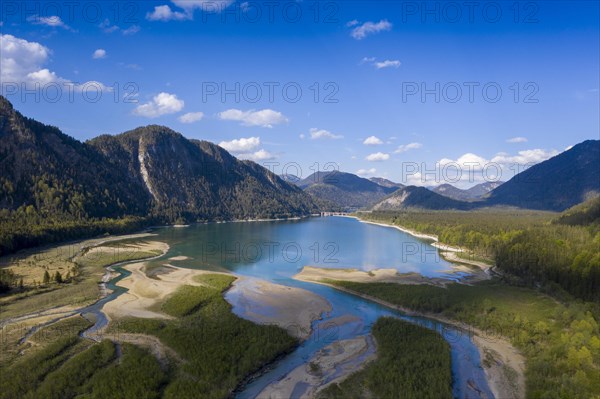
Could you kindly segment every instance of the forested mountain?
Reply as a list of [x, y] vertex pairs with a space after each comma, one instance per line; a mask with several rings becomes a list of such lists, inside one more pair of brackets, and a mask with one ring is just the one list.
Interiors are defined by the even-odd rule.
[[600, 195], [599, 195], [585, 202], [575, 206], [567, 210], [552, 222], [552, 223], [575, 226], [589, 226], [589, 227], [600, 231]]
[[397, 189], [397, 187], [384, 187], [367, 179], [359, 177], [353, 174], [336, 171], [331, 172], [316, 172], [296, 184], [316, 199], [328, 201], [344, 208], [351, 208], [356, 209], [365, 207], [374, 204], [379, 200]]
[[303, 179], [295, 175], [289, 174], [283, 174], [279, 176], [281, 177], [280, 178], [289, 183], [296, 184]]
[[486, 202], [490, 205], [507, 205], [531, 209], [562, 211], [586, 200], [587, 196], [600, 192], [600, 140], [588, 140], [576, 145], [572, 148], [548, 160], [533, 166], [522, 172], [491, 192]]
[[402, 188], [406, 186], [402, 184], [394, 182], [388, 179], [377, 177], [371, 177], [373, 178], [369, 178], [369, 180], [383, 187], [384, 187], [392, 188], [390, 187]]
[[215, 220], [288, 217], [309, 214], [317, 209], [308, 195], [271, 172], [251, 161], [240, 161], [221, 147], [205, 141], [190, 140], [166, 127], [154, 125], [135, 129], [117, 136], [104, 135], [89, 141], [89, 145], [97, 150], [118, 170], [131, 176], [136, 184], [143, 187], [151, 201], [154, 213], [171, 219], [182, 218], [186, 220]]
[[400, 210], [408, 208], [419, 208], [437, 210], [446, 210], [450, 209], [465, 210], [473, 208], [471, 203], [456, 200], [443, 196], [423, 187], [411, 186], [407, 186], [396, 191], [381, 200], [372, 207], [372, 211], [383, 211]]
[[318, 209], [311, 197], [254, 162], [239, 160], [217, 145], [203, 141], [189, 140], [166, 127], [156, 126], [143, 127], [117, 136], [101, 136], [83, 144], [57, 129], [24, 117], [4, 98], [0, 97], [0, 235], [0, 253], [49, 242], [82, 237], [105, 232], [120, 232], [130, 229], [138, 229], [145, 223], [162, 223], [259, 218], [275, 218], [308, 215]]
[[148, 203], [142, 187], [130, 186], [126, 171], [112, 168], [108, 160], [92, 148], [64, 134], [57, 128], [45, 125], [25, 117], [18, 113], [6, 99], [0, 96], [0, 208], [13, 211], [20, 210], [31, 214], [38, 213], [43, 216], [66, 216], [78, 219], [92, 217], [113, 217], [125, 214], [140, 214], [146, 211]]
[[483, 199], [486, 195], [499, 186], [504, 182], [485, 182], [476, 185], [468, 189], [461, 189], [449, 184], [444, 184], [430, 189], [436, 193], [456, 200], [465, 201], [475, 201]]

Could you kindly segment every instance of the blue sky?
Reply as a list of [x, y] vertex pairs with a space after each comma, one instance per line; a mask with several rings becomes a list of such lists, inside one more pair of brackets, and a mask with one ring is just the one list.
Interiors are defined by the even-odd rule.
[[[58, 127], [82, 141], [104, 133], [116, 134], [141, 125], [164, 124], [189, 137], [220, 143], [237, 156], [268, 164], [277, 174], [285, 170], [305, 177], [314, 170], [334, 167], [365, 176], [381, 176], [405, 183], [431, 185], [448, 182], [467, 187], [486, 178], [494, 181], [498, 164], [506, 181], [520, 165], [539, 162], [585, 139], [599, 139], [600, 9], [597, 1], [481, 2], [469, 9], [465, 2], [356, 1], [338, 2], [287, 1], [251, 2], [184, 0], [149, 2], [108, 2], [4, 2], [0, 7], [2, 91], [23, 114]], [[87, 100], [99, 90], [103, 96], [98, 102]], [[461, 179], [456, 178], [456, 164], [461, 168]]]

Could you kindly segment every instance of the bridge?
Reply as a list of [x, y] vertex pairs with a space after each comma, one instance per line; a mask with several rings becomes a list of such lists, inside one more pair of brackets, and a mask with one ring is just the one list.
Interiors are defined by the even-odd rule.
[[346, 212], [321, 212], [320, 215], [321, 217], [334, 216], [346, 216], [350, 213]]

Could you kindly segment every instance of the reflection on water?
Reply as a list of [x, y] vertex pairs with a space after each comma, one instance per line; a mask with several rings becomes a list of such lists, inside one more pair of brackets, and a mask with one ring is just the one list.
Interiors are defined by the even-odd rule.
[[[399, 317], [441, 332], [451, 345], [454, 383], [454, 397], [473, 398], [494, 397], [487, 385], [477, 349], [468, 335], [453, 328], [425, 318], [411, 317], [363, 299], [325, 286], [293, 280], [292, 276], [308, 265], [332, 268], [354, 268], [366, 271], [381, 268], [394, 268], [400, 272], [417, 272], [429, 277], [447, 276], [452, 265], [442, 259], [435, 248], [395, 229], [362, 223], [350, 218], [328, 217], [293, 221], [207, 224], [181, 229], [167, 228], [159, 230], [157, 240], [168, 242], [171, 248], [168, 257], [185, 256], [191, 258], [173, 263], [181, 267], [221, 270], [226, 269], [239, 275], [256, 277], [279, 284], [306, 289], [324, 297], [332, 304], [333, 310], [321, 320], [314, 322], [312, 335], [295, 351], [278, 362], [269, 370], [246, 386], [238, 394], [238, 398], [253, 398], [270, 383], [281, 379], [296, 367], [308, 361], [316, 352], [335, 341], [369, 334], [372, 326], [379, 317], [388, 316]], [[236, 304], [235, 295], [226, 295], [235, 313], [243, 317], [245, 306]], [[158, 260], [150, 263], [157, 267], [165, 261]]]

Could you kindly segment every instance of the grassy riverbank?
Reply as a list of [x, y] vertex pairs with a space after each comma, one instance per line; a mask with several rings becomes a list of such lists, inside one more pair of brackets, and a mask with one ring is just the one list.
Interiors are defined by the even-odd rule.
[[440, 334], [425, 328], [398, 319], [385, 317], [378, 320], [373, 327], [372, 331], [377, 343], [377, 359], [370, 363], [362, 370], [351, 375], [339, 384], [330, 385], [318, 395], [319, 399], [342, 399], [374, 397], [379, 398], [452, 398], [452, 383], [450, 347]]
[[33, 345], [22, 358], [0, 370], [0, 399], [22, 398], [26, 399], [47, 398], [68, 399], [77, 397], [96, 398], [130, 397], [141, 398], [158, 398], [168, 373], [161, 369], [156, 359], [146, 350], [131, 345], [123, 344], [118, 350], [113, 342], [107, 340], [97, 344], [79, 337], [78, 333], [90, 325], [85, 319], [77, 316], [57, 323], [52, 326], [38, 331], [29, 341]]
[[219, 274], [205, 274], [194, 279], [204, 285], [200, 287], [183, 286], [162, 305], [162, 311], [176, 318], [171, 320], [128, 318], [113, 324], [109, 331], [116, 334], [133, 333], [155, 336], [166, 346], [175, 351], [183, 361], [175, 367], [164, 390], [164, 398], [193, 398], [197, 397], [226, 398], [247, 377], [281, 354], [290, 350], [296, 345], [297, 341], [280, 328], [275, 326], [261, 326], [235, 316], [231, 311], [231, 307], [221, 295], [229, 287], [236, 277]]
[[[196, 281], [203, 286], [184, 286], [163, 303], [160, 310], [174, 318], [170, 320], [140, 319], [131, 318], [112, 324], [107, 339], [99, 343], [80, 338], [78, 334], [92, 324], [79, 316], [73, 316], [41, 329], [31, 336], [19, 349], [25, 354], [0, 363], [0, 399], [27, 398], [54, 398], [67, 399], [79, 397], [94, 398], [194, 398], [198, 397], [225, 398], [248, 376], [283, 353], [292, 349], [298, 342], [282, 329], [274, 326], [260, 326], [235, 316], [222, 295], [236, 277], [219, 274], [207, 274], [196, 277]], [[166, 351], [165, 359], [158, 358], [141, 345], [133, 345], [126, 342], [133, 333], [140, 343], [151, 342], [155, 350], [157, 345]]]
[[526, 376], [527, 398], [575, 398], [588, 399], [600, 395], [600, 332], [595, 314], [596, 305], [572, 302], [561, 304], [550, 297], [530, 289], [510, 286], [496, 281], [479, 283], [471, 286], [456, 284], [451, 284], [444, 288], [427, 285], [402, 285], [391, 283], [359, 283], [327, 280], [329, 284], [406, 308], [437, 315], [477, 327], [493, 338], [499, 335], [509, 338], [513, 345], [522, 351], [526, 357]]

